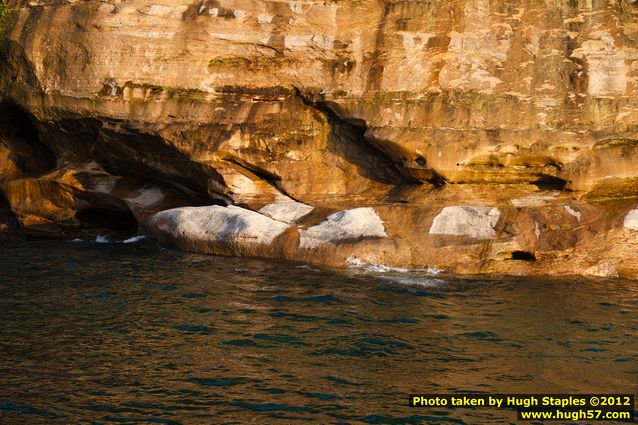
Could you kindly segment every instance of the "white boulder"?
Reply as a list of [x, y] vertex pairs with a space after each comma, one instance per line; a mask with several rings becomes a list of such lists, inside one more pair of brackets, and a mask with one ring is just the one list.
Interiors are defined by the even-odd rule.
[[443, 235], [464, 236], [477, 239], [488, 239], [496, 237], [495, 227], [500, 217], [500, 211], [498, 208], [478, 206], [453, 206], [446, 207], [434, 218], [429, 233], [435, 235]]
[[300, 248], [314, 248], [328, 244], [335, 244], [341, 242], [346, 242], [366, 238], [387, 238], [383, 222], [373, 208], [365, 207], [340, 211], [330, 215], [322, 222], [315, 226], [300, 231]]
[[623, 226], [626, 228], [634, 230], [638, 230], [638, 209], [631, 209], [626, 215], [623, 222]]
[[269, 245], [288, 228], [288, 224], [275, 220], [253, 211], [234, 206], [205, 206], [203, 207], [183, 207], [162, 211], [154, 215], [150, 221], [151, 226], [155, 231], [172, 236], [175, 240], [190, 242], [208, 242], [233, 245], [247, 248]]
[[269, 204], [260, 209], [259, 213], [263, 214], [276, 220], [283, 221], [289, 223], [294, 223], [311, 212], [314, 208], [314, 207], [298, 202], [286, 202], [282, 203], [277, 203]]
[[619, 277], [615, 262], [609, 261], [601, 261], [601, 262], [586, 269], [584, 274], [588, 276], [605, 277]]

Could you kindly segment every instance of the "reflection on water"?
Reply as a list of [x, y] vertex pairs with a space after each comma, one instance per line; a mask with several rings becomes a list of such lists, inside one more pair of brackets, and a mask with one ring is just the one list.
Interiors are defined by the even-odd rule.
[[149, 241], [133, 244], [113, 244], [36, 242], [0, 245], [0, 423], [150, 423], [171, 424], [320, 423], [324, 424], [515, 423], [514, 411], [415, 409], [406, 407], [408, 393], [475, 391], [498, 393], [638, 392], [638, 287], [635, 282], [613, 281], [477, 280], [399, 273], [357, 273], [273, 261], [212, 257], [162, 250]]

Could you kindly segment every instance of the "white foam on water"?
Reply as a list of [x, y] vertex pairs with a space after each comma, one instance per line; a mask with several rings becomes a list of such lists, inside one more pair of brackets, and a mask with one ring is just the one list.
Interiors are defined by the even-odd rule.
[[396, 267], [380, 264], [366, 263], [360, 259], [355, 257], [350, 257], [345, 260], [350, 266], [352, 268], [361, 268], [363, 271], [373, 273], [386, 273], [390, 272], [399, 273], [407, 273], [414, 272], [425, 273], [429, 275], [436, 275], [444, 271], [435, 267], [431, 267], [416, 269], [410, 269], [403, 267]]
[[110, 243], [110, 241], [106, 236], [98, 235], [97, 236], [95, 240], [96, 243]]
[[425, 273], [429, 275], [435, 276], [439, 274], [445, 270], [434, 267], [426, 267], [428, 268], [420, 269], [416, 269], [412, 271]]
[[435, 287], [443, 285], [447, 283], [447, 282], [441, 279], [430, 277], [394, 276], [379, 276], [379, 278], [385, 280], [402, 285], [424, 287]]
[[321, 270], [311, 267], [307, 265], [298, 265], [300, 266], [296, 266], [296, 268], [301, 269], [303, 269], [316, 272], [320, 272]]
[[355, 269], [364, 273], [370, 273], [373, 277], [394, 283], [408, 286], [431, 287], [439, 286], [448, 283], [444, 280], [432, 277], [444, 271], [434, 267], [430, 267], [418, 269], [410, 269], [402, 267], [396, 267], [380, 264], [369, 264], [357, 258], [351, 257], [346, 260], [350, 265], [350, 268]]
[[70, 240], [70, 242], [84, 242], [84, 240], [79, 238], [75, 238], [77, 239]]
[[126, 244], [130, 243], [134, 243], [147, 239], [148, 237], [144, 235], [137, 235], [123, 241], [121, 242]]
[[346, 262], [355, 267], [361, 267], [365, 265], [362, 260], [359, 259], [354, 257], [350, 257], [346, 259]]
[[364, 266], [364, 270], [368, 272], [377, 273], [384, 273], [391, 272], [402, 273], [406, 273], [410, 271], [409, 269], [400, 267], [393, 267], [381, 264], [369, 264]]

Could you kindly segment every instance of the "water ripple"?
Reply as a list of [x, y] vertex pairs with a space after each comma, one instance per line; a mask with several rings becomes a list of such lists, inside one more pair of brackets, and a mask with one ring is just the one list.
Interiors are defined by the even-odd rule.
[[310, 267], [279, 261], [205, 256], [160, 249], [149, 241], [127, 244], [32, 242], [0, 245], [0, 424], [96, 423], [185, 423], [249, 423], [492, 424], [515, 423], [515, 412], [467, 409], [431, 410], [407, 408], [407, 394], [420, 392], [555, 393], [635, 392], [638, 355], [638, 288], [634, 282], [576, 280], [510, 279], [452, 276], [374, 268], [353, 271]]

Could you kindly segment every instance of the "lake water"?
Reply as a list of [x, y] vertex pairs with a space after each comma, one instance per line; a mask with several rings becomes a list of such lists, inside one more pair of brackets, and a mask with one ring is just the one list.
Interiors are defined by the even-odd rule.
[[378, 272], [355, 269], [338, 270], [278, 261], [193, 255], [159, 248], [151, 241], [128, 244], [103, 244], [87, 242], [25, 242], [0, 245], [0, 424], [80, 423], [199, 424], [357, 424], [467, 424], [516, 423], [515, 411], [407, 408], [408, 394], [471, 391], [494, 393], [638, 393], [638, 282], [567, 279], [562, 280], [434, 277], [425, 272]]

